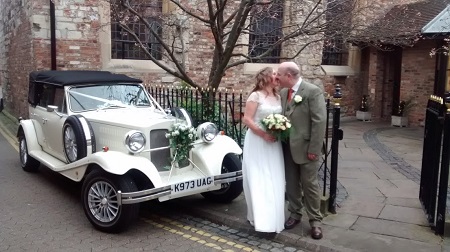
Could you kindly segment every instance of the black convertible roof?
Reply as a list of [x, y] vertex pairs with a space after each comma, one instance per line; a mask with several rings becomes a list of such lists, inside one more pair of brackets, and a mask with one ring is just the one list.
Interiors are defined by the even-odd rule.
[[77, 70], [71, 70], [63, 71], [54, 70], [50, 71], [35, 71], [30, 73], [29, 77], [30, 77], [29, 81], [32, 82], [46, 84], [51, 84], [60, 86], [82, 84], [107, 83], [142, 83], [142, 81], [138, 79], [132, 78], [126, 75], [122, 74], [116, 74], [106, 71], [99, 71]]

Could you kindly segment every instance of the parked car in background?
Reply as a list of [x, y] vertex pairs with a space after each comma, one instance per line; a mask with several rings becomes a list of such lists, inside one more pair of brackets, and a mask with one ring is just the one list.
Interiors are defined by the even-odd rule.
[[[124, 75], [101, 71], [35, 71], [29, 75], [29, 119], [21, 119], [17, 135], [19, 140], [21, 166], [24, 170], [30, 172], [36, 171], [41, 164], [74, 181], [82, 183], [81, 197], [85, 214], [94, 227], [104, 232], [119, 232], [127, 228], [138, 216], [140, 202], [156, 199], [163, 201], [200, 193], [206, 198], [219, 202], [230, 202], [242, 193], [242, 181], [241, 163], [238, 157], [243, 151], [229, 136], [221, 135], [213, 123], [203, 123], [193, 130], [190, 117], [182, 108], [163, 109], [147, 92], [140, 80]], [[189, 140], [183, 142], [175, 137], [182, 130], [186, 130]], [[182, 150], [187, 150], [184, 158]]]

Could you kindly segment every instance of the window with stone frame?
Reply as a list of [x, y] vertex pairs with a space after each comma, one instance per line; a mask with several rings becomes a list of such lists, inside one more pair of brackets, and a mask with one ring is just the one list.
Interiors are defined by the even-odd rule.
[[[248, 53], [250, 57], [256, 57], [265, 53], [281, 38], [282, 34], [284, 0], [273, 0], [268, 2], [268, 4], [260, 5], [254, 8], [254, 9], [250, 16], [249, 37], [249, 42]], [[250, 63], [280, 63], [281, 45], [278, 45], [260, 59], [253, 59]]]
[[348, 49], [346, 45], [343, 40], [344, 39], [338, 38], [332, 38], [324, 41], [324, 45], [322, 53], [322, 65], [347, 65], [348, 61]]
[[353, 4], [353, 0], [334, 0], [327, 3], [326, 17], [327, 27], [326, 33], [325, 31], [326, 38], [324, 42], [322, 54], [322, 65], [348, 65], [348, 48], [343, 38], [343, 34], [347, 32], [346, 30], [350, 24], [351, 20], [346, 20], [351, 16], [347, 14], [351, 12], [351, 7]]
[[[120, 17], [125, 20], [128, 27], [136, 34], [146, 47], [153, 57], [158, 60], [162, 60], [161, 45], [150, 30], [161, 36], [162, 36], [162, 20], [160, 19], [163, 7], [163, 0], [154, 0], [150, 1], [144, 0], [130, 0], [130, 5], [139, 13], [143, 13], [148, 22], [151, 26], [151, 30], [147, 26], [142, 22], [125, 11], [119, 10], [120, 6], [119, 4], [115, 6], [115, 10], [112, 6], [111, 11], [119, 12], [122, 11]], [[111, 20], [111, 59], [118, 59], [149, 60], [150, 58], [140, 47], [133, 37], [126, 31], [120, 27], [119, 20]], [[117, 12], [114, 16], [118, 17]]]

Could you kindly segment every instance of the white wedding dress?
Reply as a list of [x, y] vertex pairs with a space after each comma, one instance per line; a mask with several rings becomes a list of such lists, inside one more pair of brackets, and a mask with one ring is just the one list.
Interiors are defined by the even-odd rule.
[[[285, 197], [285, 177], [284, 162], [281, 143], [279, 141], [271, 143], [266, 141], [261, 137], [255, 134], [249, 129], [245, 136], [243, 152], [243, 180], [244, 192], [247, 205], [247, 218], [254, 227], [256, 231], [263, 232], [274, 232], [279, 233], [284, 229], [285, 215], [284, 217]], [[279, 98], [267, 96], [261, 92], [252, 92], [247, 101], [253, 101], [258, 103], [258, 107], [253, 120], [262, 128], [261, 120], [271, 113], [282, 113], [281, 102]]]

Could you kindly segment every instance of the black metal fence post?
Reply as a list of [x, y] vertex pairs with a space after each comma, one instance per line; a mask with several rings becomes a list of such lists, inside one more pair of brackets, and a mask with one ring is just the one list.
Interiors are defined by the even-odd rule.
[[325, 154], [324, 152], [323, 171], [323, 195], [325, 198], [326, 194], [327, 177], [328, 167], [328, 150], [329, 126], [330, 103], [330, 99], [328, 96], [326, 99], [326, 109], [327, 113], [326, 118], [326, 129], [325, 133], [324, 150]]
[[436, 199], [438, 195], [439, 170], [440, 166], [442, 137], [444, 113], [443, 98], [436, 96], [431, 96], [429, 100], [426, 112], [426, 120], [424, 136], [423, 154], [421, 172], [421, 176], [419, 197], [424, 207], [428, 221], [432, 227], [435, 226], [436, 216]]
[[340, 125], [340, 101], [342, 97], [341, 89], [339, 84], [337, 84], [335, 90], [333, 97], [334, 106], [333, 117], [332, 139], [331, 142], [331, 156], [330, 179], [330, 195], [329, 202], [328, 211], [334, 214], [336, 213], [336, 202], [337, 184], [338, 158], [339, 140], [341, 140], [343, 136], [342, 130], [339, 129]]
[[441, 161], [441, 166], [439, 184], [439, 190], [436, 217], [436, 227], [435, 234], [444, 234], [445, 219], [447, 198], [448, 182], [449, 177], [450, 155], [450, 93], [446, 92], [444, 101], [446, 108], [444, 119], [444, 124], [443, 143]]

